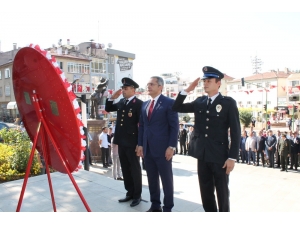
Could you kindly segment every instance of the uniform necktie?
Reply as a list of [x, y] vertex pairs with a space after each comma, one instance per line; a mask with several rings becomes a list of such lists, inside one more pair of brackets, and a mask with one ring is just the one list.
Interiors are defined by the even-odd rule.
[[129, 100], [127, 98], [124, 104], [126, 106]]
[[155, 100], [152, 100], [152, 101], [149, 108], [148, 115], [148, 119], [150, 119], [152, 114], [154, 103]]
[[211, 105], [211, 104], [212, 99], [211, 98], [207, 99], [209, 100], [207, 106], [208, 109]]

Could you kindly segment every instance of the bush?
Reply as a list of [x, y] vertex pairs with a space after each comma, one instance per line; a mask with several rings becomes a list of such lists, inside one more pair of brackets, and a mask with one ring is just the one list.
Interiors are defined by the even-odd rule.
[[[0, 145], [0, 182], [14, 180], [23, 178], [25, 174], [30, 155], [31, 149], [30, 140], [26, 132], [20, 132], [19, 130], [11, 129], [7, 130], [7, 129], [0, 130], [0, 135], [2, 138], [4, 143]], [[34, 175], [38, 175], [40, 172], [40, 167], [35, 151], [35, 156], [32, 163], [30, 172], [30, 176]]]
[[240, 110], [239, 113], [239, 117], [242, 124], [246, 127], [247, 127], [251, 124], [252, 118], [252, 111], [246, 110]]

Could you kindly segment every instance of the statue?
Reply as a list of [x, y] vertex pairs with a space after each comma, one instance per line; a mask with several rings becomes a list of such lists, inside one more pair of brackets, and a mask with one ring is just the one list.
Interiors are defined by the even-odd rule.
[[106, 98], [105, 98], [104, 94], [107, 89], [108, 82], [109, 80], [102, 77], [101, 77], [100, 81], [101, 82], [96, 85], [96, 89], [94, 91], [91, 95], [91, 114], [90, 118], [95, 119], [104, 119], [100, 117], [98, 113], [98, 105], [105, 105]]

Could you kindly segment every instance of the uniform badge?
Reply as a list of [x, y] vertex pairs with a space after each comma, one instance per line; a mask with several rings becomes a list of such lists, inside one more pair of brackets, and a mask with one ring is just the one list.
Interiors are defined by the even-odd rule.
[[216, 111], [219, 113], [222, 109], [222, 107], [219, 103], [216, 107]]
[[132, 113], [130, 108], [130, 111], [128, 113], [128, 117], [132, 117]]
[[207, 67], [204, 67], [203, 70], [206, 71], [207, 71]]

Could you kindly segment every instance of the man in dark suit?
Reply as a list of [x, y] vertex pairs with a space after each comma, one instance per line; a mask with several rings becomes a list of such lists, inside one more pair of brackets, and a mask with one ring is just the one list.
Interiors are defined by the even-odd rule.
[[[219, 211], [226, 212], [230, 211], [229, 200], [229, 173], [233, 170], [239, 150], [241, 130], [238, 109], [235, 100], [230, 97], [222, 96], [218, 91], [221, 84], [221, 79], [225, 76], [220, 71], [212, 67], [205, 66], [202, 70], [204, 74], [202, 79], [204, 83], [204, 89], [208, 96], [203, 96], [198, 98], [192, 102], [183, 104], [184, 100], [189, 92], [193, 91], [201, 79], [199, 78], [192, 82], [188, 88], [180, 92], [177, 97], [173, 106], [173, 110], [184, 113], [194, 113], [195, 117], [194, 134], [194, 138], [190, 144], [190, 151], [194, 153], [192, 156], [198, 159], [198, 174], [201, 196], [203, 207], [206, 212], [215, 212], [219, 209]], [[231, 144], [229, 149], [228, 136], [228, 129], [230, 129]], [[218, 202], [218, 208], [216, 202], [214, 192], [216, 190]]]
[[292, 140], [291, 141], [291, 164], [289, 168], [289, 169], [293, 169], [293, 166], [295, 167], [294, 169], [297, 170], [298, 164], [298, 155], [300, 152], [300, 138], [298, 137], [298, 133], [296, 130], [293, 135], [294, 135]]
[[266, 139], [265, 144], [267, 148], [269, 159], [269, 167], [267, 168], [274, 168], [274, 154], [276, 149], [275, 145], [276, 147], [277, 140], [275, 135], [273, 135], [273, 131], [272, 130], [268, 130], [267, 135], [268, 133], [268, 137]]
[[[142, 107], [139, 125], [138, 146], [137, 155], [144, 157], [149, 187], [151, 203], [152, 203], [148, 212], [170, 212], [174, 206], [173, 193], [174, 195], [172, 164], [172, 159], [177, 141], [179, 125], [178, 113], [172, 110], [172, 107], [174, 100], [162, 95], [164, 83], [163, 78], [156, 76], [150, 78], [149, 82], [147, 84], [147, 89], [148, 93], [151, 97], [151, 100], [144, 102]], [[161, 208], [160, 193], [160, 184], [159, 177], [161, 180], [164, 194], [163, 209]]]
[[184, 125], [180, 124], [179, 136], [180, 148], [180, 154], [182, 154], [186, 155], [187, 152], [186, 148], [187, 132], [183, 127], [183, 126]]
[[[139, 85], [129, 78], [123, 78], [122, 81], [123, 85], [121, 89], [117, 91], [106, 101], [105, 110], [108, 112], [117, 111], [117, 119], [114, 136], [114, 141], [113, 143], [118, 145], [119, 156], [124, 182], [125, 189], [127, 190], [126, 196], [124, 199], [120, 199], [119, 202], [126, 202], [133, 199], [133, 200], [130, 206], [135, 206], [139, 204], [141, 200], [142, 184], [142, 179], [140, 162], [140, 158], [136, 156], [136, 149], [138, 141], [138, 126], [141, 108], [143, 102], [135, 97], [135, 89], [139, 87]], [[113, 100], [118, 98], [122, 93], [124, 98], [123, 98], [117, 103], [113, 105]]]

